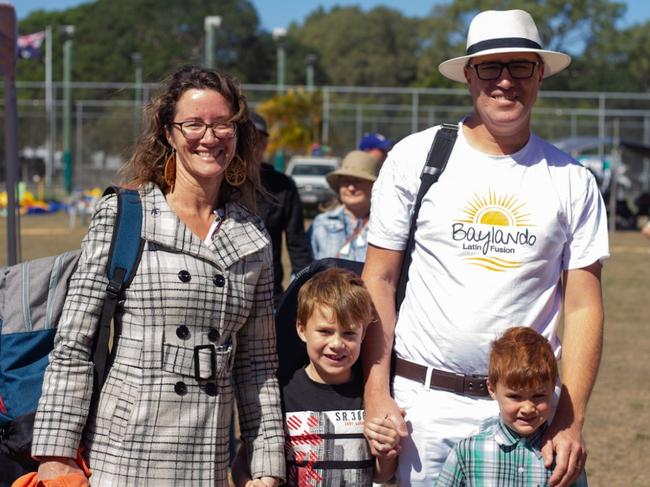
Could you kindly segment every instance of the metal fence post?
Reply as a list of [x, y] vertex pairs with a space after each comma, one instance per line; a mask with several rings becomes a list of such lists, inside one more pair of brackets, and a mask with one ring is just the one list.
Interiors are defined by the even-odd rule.
[[415, 89], [412, 93], [412, 99], [411, 122], [411, 133], [414, 133], [418, 131], [419, 121], [419, 93]]
[[76, 142], [75, 165], [75, 181], [77, 185], [82, 185], [82, 176], [83, 146], [83, 100], [77, 100], [76, 103], [75, 119], [76, 125]]
[[18, 140], [18, 121], [15, 78], [16, 70], [16, 59], [17, 27], [15, 10], [12, 5], [0, 4], [0, 74], [4, 76], [4, 122], [5, 144], [6, 185], [7, 195], [7, 265], [17, 264], [19, 257], [19, 225], [18, 204], [16, 192], [19, 175]]
[[329, 87], [323, 87], [323, 115], [322, 122], [323, 126], [322, 131], [322, 143], [326, 145], [329, 141], [330, 105], [330, 92]]

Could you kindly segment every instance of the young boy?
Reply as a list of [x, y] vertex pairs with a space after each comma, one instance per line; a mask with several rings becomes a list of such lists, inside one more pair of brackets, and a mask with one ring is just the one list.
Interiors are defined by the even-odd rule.
[[[339, 268], [331, 268], [318, 273], [303, 285], [299, 291], [296, 330], [300, 338], [306, 345], [309, 363], [306, 367], [298, 370], [282, 390], [282, 401], [285, 418], [288, 486], [371, 486], [373, 481], [382, 482], [392, 478], [396, 465], [396, 458], [388, 459], [381, 455], [373, 459], [364, 433], [363, 380], [359, 368], [354, 366], [358, 359], [366, 328], [374, 317], [372, 300], [360, 277], [350, 271]], [[387, 451], [398, 446], [399, 438], [391, 420], [380, 418], [367, 419], [365, 425], [371, 434], [373, 445], [379, 451]], [[233, 467], [233, 478], [238, 486], [253, 485], [242, 470], [242, 458], [240, 454]]]
[[[553, 469], [546, 469], [540, 452], [541, 439], [552, 411], [551, 402], [558, 377], [557, 362], [549, 342], [533, 329], [526, 327], [515, 327], [509, 329], [493, 343], [489, 358], [488, 390], [492, 398], [497, 401], [500, 412], [499, 417], [483, 423], [479, 434], [461, 440], [450, 453], [437, 480], [436, 487], [495, 485], [515, 487], [547, 486]], [[584, 472], [574, 487], [587, 487]]]

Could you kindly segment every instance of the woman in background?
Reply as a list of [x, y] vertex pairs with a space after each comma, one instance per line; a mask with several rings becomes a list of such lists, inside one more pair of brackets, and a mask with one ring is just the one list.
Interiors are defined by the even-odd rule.
[[347, 154], [343, 160], [340, 168], [330, 173], [326, 177], [329, 185], [338, 194], [341, 205], [316, 216], [308, 233], [315, 259], [334, 257], [363, 262], [365, 259], [367, 247], [367, 227], [370, 210], [372, 186], [378, 175], [381, 164], [378, 160], [366, 152], [356, 150]]

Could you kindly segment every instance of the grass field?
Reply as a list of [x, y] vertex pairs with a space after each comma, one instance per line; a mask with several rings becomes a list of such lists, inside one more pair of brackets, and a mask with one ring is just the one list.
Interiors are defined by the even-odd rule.
[[[650, 331], [650, 242], [638, 233], [620, 232], [611, 237], [612, 256], [606, 264], [603, 276], [603, 287], [606, 315], [605, 347], [599, 377], [591, 399], [585, 432], [589, 455], [587, 467], [591, 487], [627, 487], [648, 485], [645, 454], [650, 450]], [[21, 219], [21, 238], [22, 260], [53, 254], [78, 247], [86, 228], [69, 229], [67, 218], [63, 213], [47, 216], [28, 216]], [[0, 265], [6, 265], [6, 228], [3, 222], [0, 229]]]

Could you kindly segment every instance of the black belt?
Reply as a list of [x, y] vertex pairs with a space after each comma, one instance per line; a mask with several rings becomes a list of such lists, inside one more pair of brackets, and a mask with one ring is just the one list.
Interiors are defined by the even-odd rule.
[[426, 385], [430, 388], [443, 390], [463, 395], [471, 396], [484, 397], [489, 395], [487, 388], [486, 376], [476, 375], [464, 375], [436, 369], [431, 369], [431, 375], [429, 384], [425, 384], [427, 373], [427, 367], [399, 358], [395, 358], [395, 374], [401, 377]]

